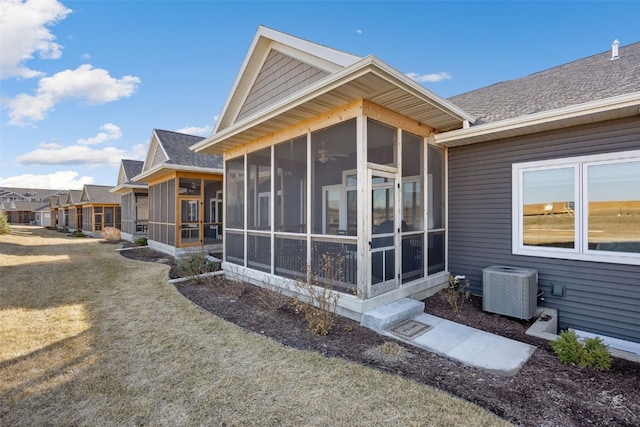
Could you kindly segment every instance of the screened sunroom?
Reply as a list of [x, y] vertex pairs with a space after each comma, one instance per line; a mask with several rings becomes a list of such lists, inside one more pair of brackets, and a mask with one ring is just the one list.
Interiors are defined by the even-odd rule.
[[466, 127], [474, 118], [372, 56], [360, 58], [260, 27], [212, 135], [191, 147], [196, 152], [224, 156], [224, 274], [295, 293], [295, 282], [313, 276], [314, 283], [329, 285], [339, 294], [338, 312], [358, 320], [366, 311], [406, 297], [423, 299], [443, 288], [448, 282], [446, 255], [446, 150], [433, 143], [435, 133]]
[[[367, 300], [376, 299], [384, 301], [434, 292], [436, 287], [446, 282], [445, 151], [430, 142], [430, 130], [416, 122], [363, 101], [347, 111], [343, 111], [339, 122], [319, 120], [306, 132], [269, 143], [247, 146], [240, 154], [227, 153], [225, 161], [225, 270], [256, 282], [286, 284], [288, 280], [305, 280], [308, 271], [321, 283], [330, 283], [334, 290], [341, 293], [340, 304], [342, 309], [356, 317], [368, 306]], [[361, 113], [366, 109], [376, 110], [376, 120]]]

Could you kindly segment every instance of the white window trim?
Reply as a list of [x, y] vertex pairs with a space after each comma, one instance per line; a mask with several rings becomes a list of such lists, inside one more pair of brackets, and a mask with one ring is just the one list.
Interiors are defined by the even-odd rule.
[[[587, 168], [594, 165], [640, 161], [640, 150], [629, 151], [540, 161], [512, 164], [512, 253], [516, 255], [568, 259], [606, 263], [640, 265], [640, 253], [589, 250], [588, 245], [588, 215]], [[575, 171], [575, 201], [576, 211], [574, 216], [575, 220], [575, 249], [563, 248], [528, 246], [523, 245], [523, 217], [522, 213], [523, 179], [523, 172], [558, 168], [573, 167]]]

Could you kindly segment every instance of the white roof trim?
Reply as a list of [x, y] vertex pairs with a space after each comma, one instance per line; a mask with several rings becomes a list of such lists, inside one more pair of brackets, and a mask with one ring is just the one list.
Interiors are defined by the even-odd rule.
[[108, 191], [111, 193], [119, 193], [124, 194], [128, 192], [124, 190], [147, 189], [148, 189], [148, 185], [142, 184], [121, 184]]
[[[547, 124], [559, 123], [554, 128], [562, 127], [560, 122], [587, 116], [599, 114], [614, 110], [637, 107], [633, 114], [640, 115], [640, 92], [632, 93], [546, 111], [461, 129], [435, 134], [434, 138], [437, 143], [447, 146], [458, 146], [532, 133], [540, 131], [540, 126]], [[541, 130], [550, 130], [548, 126]]]
[[162, 171], [175, 171], [192, 172], [212, 174], [223, 174], [223, 170], [221, 169], [208, 168], [204, 167], [189, 166], [170, 164], [163, 163], [152, 169], [145, 171], [138, 175], [133, 178], [134, 181], [141, 181]]
[[[160, 139], [157, 135], [155, 128], [152, 132], [151, 137], [149, 141], [149, 145], [146, 156], [144, 161], [142, 170], [145, 171], [148, 166], [151, 167], [155, 158], [155, 155], [158, 149], [160, 149], [164, 155], [165, 159], [169, 159], [169, 157], [161, 143]], [[153, 146], [155, 141], [155, 147]]]
[[289, 97], [278, 102], [250, 117], [206, 138], [190, 147], [194, 151], [199, 152], [225, 139], [249, 129], [258, 124], [275, 117], [284, 112], [296, 107], [360, 76], [372, 72], [382, 78], [395, 84], [425, 102], [459, 119], [461, 123], [467, 122], [474, 122], [475, 118], [450, 102], [436, 95], [416, 82], [375, 57], [370, 55], [353, 64], [322, 79], [310, 85]]

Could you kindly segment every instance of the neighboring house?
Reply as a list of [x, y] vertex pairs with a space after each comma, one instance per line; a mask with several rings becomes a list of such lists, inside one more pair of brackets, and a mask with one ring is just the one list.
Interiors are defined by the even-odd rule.
[[44, 227], [50, 227], [52, 223], [52, 219], [51, 212], [49, 205], [44, 205], [34, 211], [36, 216], [35, 221], [36, 225]]
[[222, 157], [197, 154], [188, 148], [201, 141], [203, 137], [156, 129], [152, 133], [146, 158], [140, 174], [131, 178], [134, 181], [148, 183], [149, 200], [148, 245], [153, 248], [177, 257], [191, 248], [201, 248], [215, 254], [222, 250]]
[[66, 194], [63, 194], [53, 197], [49, 200], [49, 207], [51, 214], [51, 227], [55, 227], [56, 229], [60, 229], [64, 228], [65, 221], [64, 214], [64, 209], [61, 205], [66, 198]]
[[114, 187], [99, 185], [91, 185], [85, 184], [82, 191], [78, 204], [81, 205], [82, 216], [81, 220], [82, 224], [81, 230], [86, 234], [94, 236], [100, 236], [107, 227], [121, 228], [121, 218], [120, 195], [109, 192]]
[[65, 225], [70, 233], [78, 230], [82, 230], [82, 220], [83, 216], [81, 200], [82, 190], [70, 190], [61, 204], [61, 208], [64, 208], [65, 218]]
[[118, 175], [117, 184], [110, 192], [120, 194], [121, 198], [121, 210], [122, 214], [121, 229], [121, 237], [126, 240], [133, 241], [142, 237], [147, 237], [148, 233], [149, 207], [148, 186], [146, 182], [140, 181], [135, 181], [133, 178], [140, 174], [143, 170], [144, 162], [140, 161], [126, 159], [122, 159]]
[[424, 298], [445, 286], [450, 272], [468, 275], [475, 293], [482, 293], [482, 269], [494, 265], [510, 265], [537, 269], [545, 305], [558, 309], [561, 329], [569, 327], [640, 343], [640, 154], [640, 43], [631, 45], [602, 54], [445, 100], [439, 97], [375, 57], [360, 58], [265, 28], [260, 26], [219, 118], [214, 134], [191, 147], [195, 152], [225, 156], [225, 210], [224, 270], [229, 275], [285, 287], [303, 274], [307, 265], [324, 280], [338, 281], [340, 313], [358, 319], [368, 310], [404, 297]]
[[10, 223], [17, 224], [35, 224], [40, 225], [44, 221], [50, 222], [50, 214], [47, 209], [41, 209], [48, 206], [50, 200], [56, 198], [58, 194], [63, 193], [59, 190], [9, 187], [0, 187], [0, 211], [6, 214]]

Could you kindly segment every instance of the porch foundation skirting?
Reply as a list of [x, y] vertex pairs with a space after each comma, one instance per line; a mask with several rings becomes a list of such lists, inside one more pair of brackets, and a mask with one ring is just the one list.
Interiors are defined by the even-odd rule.
[[[182, 247], [177, 248], [173, 246], [159, 242], [148, 239], [147, 243], [150, 248], [164, 253], [176, 258], [186, 255], [192, 254], [200, 251], [201, 249], [207, 252], [216, 253], [222, 252], [222, 243], [218, 243], [209, 245], [198, 246]], [[135, 236], [136, 238], [141, 237], [147, 237], [145, 236]]]
[[[348, 293], [339, 293], [337, 312], [340, 315], [351, 319], [360, 322], [364, 313], [403, 298], [410, 298], [421, 300], [433, 295], [448, 286], [449, 272], [443, 271], [412, 282], [400, 285], [399, 288], [368, 299], [362, 299]], [[274, 275], [228, 262], [223, 262], [222, 266], [226, 278], [242, 280], [254, 285], [280, 291], [284, 294], [290, 296], [295, 296], [299, 295], [296, 289], [295, 280]]]

